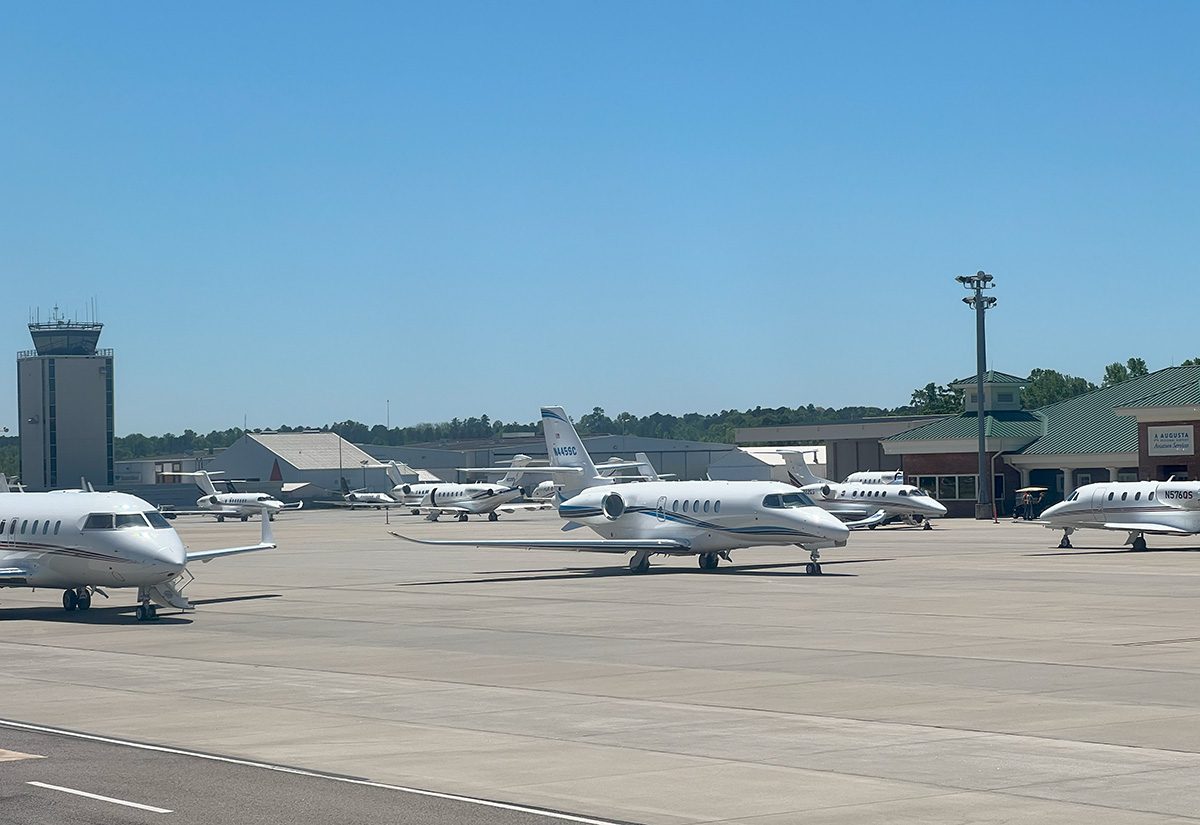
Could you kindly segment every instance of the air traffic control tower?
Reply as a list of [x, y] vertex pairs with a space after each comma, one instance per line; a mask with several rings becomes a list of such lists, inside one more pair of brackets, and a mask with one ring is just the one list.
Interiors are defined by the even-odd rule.
[[81, 477], [99, 487], [113, 485], [114, 404], [113, 399], [113, 352], [96, 348], [103, 324], [65, 320], [56, 307], [48, 322], [37, 321], [28, 325], [35, 349], [18, 353], [17, 371], [20, 448], [20, 479], [31, 490], [79, 487]]

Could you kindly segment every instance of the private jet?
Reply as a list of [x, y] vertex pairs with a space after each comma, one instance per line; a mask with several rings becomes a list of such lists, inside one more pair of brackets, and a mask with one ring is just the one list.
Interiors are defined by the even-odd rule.
[[644, 481], [618, 485], [613, 477], [600, 474], [562, 407], [542, 407], [541, 414], [551, 467], [537, 469], [561, 477], [558, 512], [566, 521], [562, 528], [565, 533], [586, 526], [599, 535], [599, 539], [457, 540], [416, 540], [392, 532], [397, 538], [429, 545], [563, 550], [631, 555], [627, 564], [632, 572], [646, 572], [652, 555], [696, 556], [702, 570], [716, 570], [721, 560], [729, 561], [732, 550], [761, 545], [796, 545], [809, 552], [808, 575], [821, 575], [820, 549], [845, 545], [850, 530], [835, 517], [816, 506], [808, 496], [788, 485], [775, 482], [737, 481]]
[[1135, 551], [1147, 550], [1146, 534], [1165, 535], [1200, 535], [1200, 481], [1167, 481], [1163, 482], [1154, 481], [1097, 483], [1080, 486], [1067, 499], [1044, 510], [1037, 522], [1051, 529], [1064, 531], [1059, 548], [1072, 548], [1070, 537], [1077, 529], [1100, 529], [1127, 533], [1126, 544], [1130, 544]]
[[788, 473], [794, 485], [811, 497], [821, 507], [846, 522], [848, 527], [874, 529], [880, 525], [899, 518], [911, 524], [923, 523], [924, 529], [931, 529], [930, 519], [946, 516], [946, 507], [918, 487], [904, 483], [902, 471], [854, 472], [841, 484], [817, 476], [810, 471], [802, 455], [798, 459], [798, 471]]
[[413, 515], [425, 513], [428, 520], [437, 521], [442, 514], [454, 515], [458, 521], [467, 521], [470, 515], [487, 515], [489, 521], [498, 521], [500, 507], [507, 505], [504, 512], [512, 512], [514, 506], [510, 504], [522, 496], [523, 492], [517, 485], [531, 459], [528, 455], [516, 455], [508, 468], [457, 468], [464, 472], [505, 472], [504, 476], [496, 483], [480, 483], [427, 482], [412, 484], [398, 484], [391, 493], [410, 508]]
[[215, 515], [217, 522], [224, 522], [227, 517], [236, 517], [245, 523], [252, 515], [264, 514], [272, 521], [281, 510], [302, 509], [303, 503], [287, 504], [266, 493], [240, 492], [235, 491], [223, 493], [217, 491], [211, 477], [222, 472], [195, 471], [193, 472], [166, 472], [162, 475], [192, 478], [204, 494], [195, 502], [199, 510], [174, 510], [166, 511], [166, 515], [173, 517], [177, 515]]
[[396, 499], [386, 493], [369, 491], [365, 489], [350, 490], [347, 478], [342, 477], [340, 481], [342, 493], [342, 502], [337, 504], [353, 509], [368, 508], [381, 509], [402, 506]]
[[258, 544], [211, 550], [189, 551], [168, 521], [149, 503], [128, 493], [73, 491], [38, 493], [0, 493], [0, 587], [63, 588], [62, 605], [67, 612], [90, 609], [94, 593], [108, 598], [106, 589], [137, 587], [137, 621], [150, 621], [157, 618], [157, 606], [193, 609], [182, 590], [192, 580], [186, 566], [193, 561], [206, 562], [224, 556], [276, 548], [265, 507], [263, 513], [261, 536]]

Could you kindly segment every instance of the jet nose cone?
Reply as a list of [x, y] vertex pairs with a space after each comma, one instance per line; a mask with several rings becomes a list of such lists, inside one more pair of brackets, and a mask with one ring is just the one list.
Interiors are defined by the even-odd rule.
[[948, 512], [946, 507], [941, 502], [935, 501], [930, 501], [930, 508], [933, 515], [940, 517], [945, 516]]
[[835, 516], [819, 508], [814, 508], [814, 526], [821, 537], [837, 542], [846, 542], [850, 532], [849, 528]]
[[1041, 514], [1041, 518], [1047, 520], [1052, 520], [1064, 510], [1064, 502], [1059, 502], [1045, 509]]

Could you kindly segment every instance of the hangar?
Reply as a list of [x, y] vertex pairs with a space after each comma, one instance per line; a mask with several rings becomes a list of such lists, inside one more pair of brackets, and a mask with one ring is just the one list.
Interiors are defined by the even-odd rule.
[[[360, 448], [378, 461], [395, 460], [430, 472], [446, 481], [467, 481], [467, 475], [457, 468], [501, 466], [517, 455], [524, 454], [546, 463], [547, 453], [544, 438], [540, 435], [534, 436], [416, 445], [390, 446], [361, 444]], [[730, 444], [624, 435], [594, 435], [581, 438], [593, 461], [599, 463], [613, 456], [632, 461], [637, 452], [645, 452], [659, 473], [673, 474], [682, 479], [704, 479], [711, 463], [735, 448]], [[522, 487], [535, 485], [551, 476], [535, 470], [527, 473], [521, 482]]]
[[377, 491], [389, 491], [393, 485], [387, 474], [385, 465], [335, 433], [324, 431], [247, 433], [209, 462], [205, 468], [211, 472], [221, 471], [227, 479], [242, 479], [252, 483], [279, 485], [280, 489], [294, 489], [299, 485], [311, 485], [321, 492], [340, 490], [340, 481], [344, 476], [350, 485]]

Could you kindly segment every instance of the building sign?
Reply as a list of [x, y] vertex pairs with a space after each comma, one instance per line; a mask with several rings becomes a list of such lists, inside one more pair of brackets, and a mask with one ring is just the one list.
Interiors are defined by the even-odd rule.
[[1184, 455], [1194, 455], [1193, 436], [1193, 425], [1174, 425], [1170, 426], [1147, 426], [1148, 456]]

